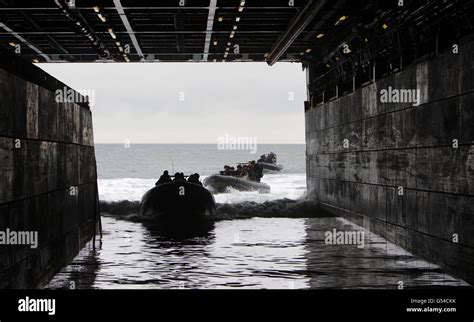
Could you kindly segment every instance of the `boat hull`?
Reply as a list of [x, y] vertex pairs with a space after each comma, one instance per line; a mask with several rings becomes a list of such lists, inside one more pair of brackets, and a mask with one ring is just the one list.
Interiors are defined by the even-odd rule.
[[139, 212], [140, 216], [150, 219], [154, 222], [166, 226], [180, 228], [191, 228], [204, 221], [209, 220], [215, 209], [215, 201], [211, 192], [199, 185], [187, 182], [178, 182], [175, 181], [159, 185], [149, 190], [142, 198]]
[[239, 178], [231, 176], [217, 175], [211, 175], [213, 176], [206, 177], [203, 182], [204, 186], [210, 190], [215, 193], [222, 193], [226, 192], [230, 188], [232, 188], [241, 191], [258, 191], [262, 193], [266, 193], [270, 192], [270, 186], [264, 183], [261, 183]]
[[281, 171], [283, 168], [283, 166], [278, 164], [269, 163], [263, 162], [258, 162], [258, 164], [262, 166], [264, 173], [275, 172]]

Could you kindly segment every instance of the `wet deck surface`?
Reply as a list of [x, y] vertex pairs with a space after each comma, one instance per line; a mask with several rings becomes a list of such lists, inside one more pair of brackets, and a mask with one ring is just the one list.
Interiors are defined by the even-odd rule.
[[331, 245], [325, 243], [325, 233], [334, 229], [341, 231], [360, 231], [361, 228], [341, 218], [319, 218], [303, 219], [281, 218], [256, 218], [241, 220], [229, 220], [217, 222], [214, 227], [207, 235], [178, 241], [156, 235], [141, 224], [104, 217], [103, 221], [104, 233], [103, 238], [94, 251], [91, 244], [87, 245], [70, 265], [64, 268], [49, 284], [47, 288], [95, 288], [99, 289], [138, 288], [156, 289], [167, 288], [258, 288], [281, 289], [296, 288], [397, 289], [402, 281], [404, 288], [461, 287], [468, 284], [447, 274], [437, 266], [422, 260], [378, 236], [365, 232], [364, 247], [356, 245]]

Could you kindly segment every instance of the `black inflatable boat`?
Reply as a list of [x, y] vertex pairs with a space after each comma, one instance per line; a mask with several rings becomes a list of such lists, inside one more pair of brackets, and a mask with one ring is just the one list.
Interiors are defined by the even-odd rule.
[[195, 227], [204, 222], [209, 220], [215, 209], [215, 201], [213, 195], [205, 188], [199, 184], [192, 183], [185, 181], [173, 181], [164, 184], [160, 184], [146, 192], [141, 201], [139, 213], [142, 216], [147, 217], [159, 225], [173, 228], [174, 229], [187, 229]]

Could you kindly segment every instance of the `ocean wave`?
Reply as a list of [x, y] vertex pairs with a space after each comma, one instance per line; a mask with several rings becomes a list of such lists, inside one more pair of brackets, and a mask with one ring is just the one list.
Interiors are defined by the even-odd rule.
[[[303, 198], [296, 200], [286, 198], [281, 199], [268, 201], [261, 203], [250, 201], [235, 203], [217, 203], [215, 212], [210, 218], [216, 221], [222, 220], [243, 219], [257, 217], [301, 218], [326, 217], [330, 215], [321, 210], [315, 202]], [[140, 201], [125, 201], [101, 201], [100, 204], [102, 215], [136, 222], [141, 222], [151, 220], [146, 217], [142, 217], [138, 215], [140, 205]]]
[[[230, 191], [227, 193], [215, 194], [216, 203], [238, 203], [250, 201], [255, 202], [262, 203], [267, 201], [283, 199], [287, 198], [296, 200], [302, 197], [306, 191], [306, 174], [277, 174], [265, 175], [262, 182], [269, 184], [271, 188], [271, 193], [262, 194], [255, 191]], [[144, 194], [151, 188], [155, 186], [156, 179], [124, 178], [118, 178], [114, 179], [98, 179], [99, 189], [99, 198], [103, 201], [113, 201], [115, 202], [127, 200], [132, 201], [139, 201]], [[205, 176], [200, 179], [204, 180]]]
[[261, 203], [250, 201], [245, 202], [217, 204], [216, 211], [216, 216], [219, 220], [230, 219], [240, 219], [256, 217], [273, 217], [296, 218], [305, 218], [326, 216], [328, 215], [319, 208], [317, 203], [303, 198], [296, 200], [285, 198], [283, 199], [272, 200]]

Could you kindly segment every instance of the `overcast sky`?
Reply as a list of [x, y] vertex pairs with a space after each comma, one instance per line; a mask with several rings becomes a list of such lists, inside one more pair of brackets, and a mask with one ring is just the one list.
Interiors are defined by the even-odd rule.
[[227, 135], [237, 137], [256, 137], [258, 143], [304, 143], [304, 126], [305, 74], [298, 63], [278, 63], [270, 68], [264, 63], [104, 63], [82, 64], [39, 64], [38, 66], [74, 89], [83, 90], [95, 90], [95, 104], [91, 108], [93, 115], [95, 143], [122, 143], [128, 140], [133, 143], [217, 143], [217, 138]]

